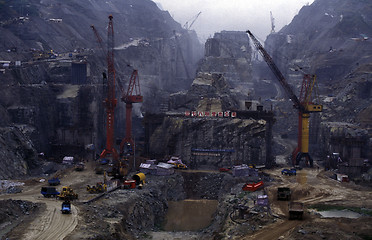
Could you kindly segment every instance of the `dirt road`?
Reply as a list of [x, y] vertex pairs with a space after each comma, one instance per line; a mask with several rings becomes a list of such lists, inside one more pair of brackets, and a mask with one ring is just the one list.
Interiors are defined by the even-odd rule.
[[48, 199], [43, 201], [46, 205], [46, 210], [37, 217], [35, 219], [25, 231], [25, 233], [21, 239], [29, 240], [33, 239], [48, 240], [62, 239], [72, 232], [77, 225], [78, 221], [77, 207], [72, 206], [72, 210], [71, 214], [61, 214], [60, 210], [61, 206], [61, 201]]
[[[45, 209], [35, 216], [31, 222], [24, 222], [19, 224], [12, 232], [13, 235], [18, 236], [22, 236], [21, 239], [31, 240], [35, 239], [40, 240], [48, 240], [63, 239], [73, 231], [78, 224], [78, 214], [79, 210], [77, 204], [78, 202], [87, 200], [93, 196], [88, 194], [85, 188], [87, 184], [93, 184], [98, 181], [102, 181], [102, 176], [93, 174], [92, 168], [93, 168], [92, 164], [88, 164], [87, 168], [90, 169], [80, 172], [74, 171], [73, 168], [63, 171], [59, 176], [64, 187], [65, 186], [72, 186], [75, 191], [79, 192], [79, 200], [72, 202], [72, 209], [71, 214], [61, 214], [61, 207], [62, 201], [54, 198], [45, 198], [40, 193], [41, 186], [47, 186], [47, 182], [41, 182], [37, 179], [27, 181], [23, 189], [22, 193], [12, 194], [0, 195], [0, 200], [9, 199], [28, 201], [38, 203], [42, 203], [46, 205]], [[60, 190], [63, 185], [59, 185], [56, 189]]]
[[28, 201], [38, 203], [42, 203], [46, 205], [45, 211], [40, 212], [37, 216], [34, 217], [32, 222], [28, 223], [22, 223], [15, 229], [13, 234], [17, 236], [23, 236], [20, 238], [29, 240], [34, 239], [53, 240], [58, 239], [62, 239], [72, 232], [77, 225], [78, 221], [77, 215], [78, 209], [74, 206], [72, 206], [72, 214], [63, 214], [60, 212], [62, 201], [51, 198], [44, 198], [40, 193], [41, 186], [46, 184], [34, 181], [32, 184], [26, 184], [22, 193], [16, 194], [1, 195], [0, 199], [10, 199]]
[[298, 172], [296, 176], [287, 176], [281, 174], [281, 169], [271, 170], [265, 171], [276, 179], [275, 184], [272, 185], [266, 188], [271, 204], [271, 209], [274, 214], [279, 216], [281, 219], [274, 223], [265, 227], [253, 235], [244, 237], [244, 239], [253, 239], [268, 240], [281, 238], [286, 240], [296, 227], [302, 226], [312, 221], [315, 217], [305, 213], [303, 221], [295, 220], [288, 221], [288, 202], [278, 201], [276, 197], [277, 186], [281, 186], [290, 187], [292, 191], [292, 200], [303, 202], [307, 206], [313, 204], [338, 202], [336, 203], [346, 206], [350, 206], [372, 208], [372, 193], [353, 183], [342, 183], [332, 179], [327, 176], [327, 172], [321, 171], [316, 168], [314, 169], [304, 169]]

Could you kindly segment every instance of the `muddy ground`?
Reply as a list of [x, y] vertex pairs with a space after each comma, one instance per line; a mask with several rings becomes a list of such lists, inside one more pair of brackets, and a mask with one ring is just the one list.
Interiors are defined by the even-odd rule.
[[[371, 213], [372, 205], [372, 192], [370, 188], [362, 187], [351, 182], [347, 183], [341, 183], [329, 177], [333, 174], [317, 168], [300, 170], [296, 176], [286, 176], [281, 174], [281, 168], [265, 170], [261, 177], [265, 183], [265, 188], [253, 193], [240, 191], [245, 179], [235, 179], [228, 173], [223, 173], [208, 171], [189, 173], [178, 172], [171, 176], [147, 176], [147, 182], [144, 188], [128, 190], [120, 189], [105, 195], [96, 201], [84, 203], [98, 195], [87, 193], [86, 188], [87, 183], [91, 185], [103, 180], [103, 176], [94, 174], [92, 162], [83, 172], [76, 172], [71, 168], [59, 173], [63, 185], [71, 185], [79, 195], [79, 199], [73, 202], [72, 214], [64, 215], [60, 213], [61, 201], [56, 199], [46, 199], [40, 193], [40, 187], [47, 185], [39, 179], [30, 179], [23, 184], [21, 193], [7, 194], [0, 194], [1, 206], [8, 206], [14, 209], [22, 209], [15, 213], [4, 214], [4, 207], [2, 212], [5, 219], [0, 224], [8, 226], [1, 232], [2, 238], [17, 239], [201, 239], [370, 239], [372, 235], [372, 217], [366, 213]], [[198, 188], [199, 192], [193, 193], [195, 198], [213, 199], [218, 200], [218, 206], [212, 223], [204, 230], [189, 232], [164, 232], [161, 224], [164, 220], [168, 206], [168, 201], [176, 201], [188, 198], [188, 194], [184, 187], [190, 188], [190, 178]], [[359, 219], [337, 218], [323, 218], [312, 208], [313, 204], [333, 205], [360, 208], [366, 210]], [[289, 186], [292, 190], [292, 199], [303, 202], [306, 208], [303, 220], [288, 220], [288, 202], [276, 200], [276, 190], [278, 186]], [[247, 218], [233, 221], [230, 216], [234, 206], [242, 204], [254, 209], [254, 200], [257, 195], [265, 193], [269, 195], [270, 209], [256, 209]], [[190, 174], [197, 174], [191, 178]]]

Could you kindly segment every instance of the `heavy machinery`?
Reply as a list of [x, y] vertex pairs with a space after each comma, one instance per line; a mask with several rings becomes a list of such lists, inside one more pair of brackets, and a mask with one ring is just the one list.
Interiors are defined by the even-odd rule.
[[304, 204], [300, 202], [291, 202], [288, 204], [289, 212], [289, 220], [297, 219], [300, 220], [303, 218], [304, 206]]
[[[183, 27], [184, 28], [187, 30], [190, 30], [193, 25], [198, 18], [202, 12], [199, 12], [199, 13], [185, 23]], [[191, 22], [189, 25], [190, 20]]]
[[288, 96], [292, 101], [294, 105], [298, 112], [298, 135], [297, 148], [293, 151], [292, 156], [292, 165], [299, 165], [300, 160], [305, 157], [306, 163], [312, 167], [313, 167], [313, 161], [309, 153], [309, 123], [310, 113], [315, 112], [322, 112], [322, 105], [311, 103], [311, 96], [314, 88], [316, 77], [313, 75], [305, 74], [303, 79], [301, 91], [300, 95], [300, 99], [296, 96], [285, 78], [276, 65], [271, 57], [266, 51], [261, 44], [249, 30], [247, 32], [257, 49], [261, 54], [268, 65], [284, 89]]
[[107, 191], [107, 181], [106, 172], [104, 172], [104, 181], [102, 182], [97, 182], [95, 186], [93, 185], [94, 186], [87, 185], [87, 190], [88, 192], [93, 194], [98, 193], [102, 193]]
[[71, 212], [71, 202], [67, 200], [68, 201], [64, 201], [61, 206], [61, 210], [62, 214], [70, 214]]
[[88, 192], [93, 194], [98, 193], [102, 193], [107, 191], [107, 185], [105, 183], [99, 182], [97, 183], [95, 183], [97, 184], [92, 186], [88, 185], [87, 186], [87, 190]]
[[58, 195], [61, 193], [57, 191], [55, 187], [42, 187], [41, 190], [41, 194], [45, 197], [47, 198], [59, 196]]
[[61, 193], [57, 195], [58, 198], [62, 200], [71, 200], [78, 199], [78, 194], [76, 194], [70, 186], [64, 186], [62, 189]]
[[290, 176], [294, 175], [295, 176], [297, 172], [296, 169], [292, 168], [293, 169], [283, 169], [281, 172], [282, 176], [283, 174], [286, 175]]
[[121, 100], [126, 103], [126, 134], [124, 138], [122, 140], [120, 146], [120, 155], [122, 156], [125, 154], [129, 154], [134, 153], [135, 148], [134, 144], [135, 144], [132, 137], [132, 108], [133, 108], [132, 104], [135, 103], [139, 103], [143, 102], [143, 97], [141, 93], [138, 75], [138, 71], [134, 69], [131, 75], [127, 90], [125, 93], [122, 86], [120, 86], [122, 94]]
[[[100, 155], [100, 159], [105, 159], [106, 155], [111, 155], [112, 159], [111, 167], [108, 171], [108, 175], [117, 178], [122, 178], [126, 176], [128, 172], [128, 160], [124, 158], [125, 159], [119, 159], [119, 155], [114, 146], [114, 110], [118, 101], [115, 97], [115, 78], [114, 55], [114, 39], [113, 16], [111, 15], [109, 16], [107, 49], [106, 53], [102, 43], [102, 39], [93, 25], [91, 27], [96, 37], [101, 49], [106, 56], [108, 72], [108, 76], [103, 72], [103, 77], [104, 81], [107, 81], [107, 97], [104, 102], [105, 102], [106, 112], [106, 147]], [[134, 96], [129, 95], [128, 101], [137, 102], [139, 99]], [[130, 85], [128, 89], [134, 90]], [[131, 117], [127, 118], [127, 124], [129, 118], [131, 123]], [[129, 132], [131, 135], [131, 131], [127, 131], [127, 135]], [[129, 110], [127, 110], [128, 115]], [[131, 108], [130, 113], [131, 115]]]
[[[107, 155], [111, 155], [115, 161], [118, 156], [116, 149], [114, 147], [114, 111], [117, 103], [117, 99], [115, 97], [115, 78], [114, 55], [114, 36], [113, 21], [113, 17], [111, 14], [109, 17], [108, 31], [107, 54], [106, 52], [107, 70], [108, 76], [103, 72], [103, 80], [107, 82], [107, 93], [106, 98], [104, 102], [106, 110], [106, 147], [99, 156], [104, 159]], [[101, 38], [93, 25], [91, 26], [97, 39], [103, 52], [104, 51]]]

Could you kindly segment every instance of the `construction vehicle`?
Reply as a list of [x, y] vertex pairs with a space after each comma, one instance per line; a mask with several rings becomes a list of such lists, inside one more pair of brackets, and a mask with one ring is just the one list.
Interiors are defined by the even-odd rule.
[[97, 182], [95, 186], [93, 186], [87, 185], [87, 190], [88, 192], [93, 194], [98, 193], [102, 193], [107, 191], [107, 181], [106, 172], [104, 172], [104, 181], [102, 182]]
[[292, 152], [292, 165], [298, 165], [302, 158], [305, 158], [307, 164], [311, 167], [313, 167], [313, 161], [309, 153], [309, 123], [310, 113], [315, 112], [322, 112], [322, 105], [311, 103], [311, 97], [314, 87], [316, 78], [315, 75], [304, 74], [300, 95], [300, 98], [297, 98], [287, 81], [276, 65], [271, 57], [266, 51], [258, 40], [254, 36], [249, 30], [247, 32], [257, 49], [261, 54], [268, 65], [286, 92], [288, 96], [292, 101], [294, 103], [294, 107], [298, 110], [298, 138], [297, 145], [296, 149]]
[[56, 197], [61, 193], [57, 191], [55, 187], [42, 187], [41, 189], [41, 193], [44, 197], [48, 198], [52, 197]]
[[70, 201], [65, 201], [62, 203], [61, 210], [62, 214], [70, 214], [71, 212], [71, 205]]
[[92, 186], [88, 185], [87, 186], [87, 191], [92, 194], [101, 193], [108, 191], [107, 190], [107, 185], [105, 183], [99, 182], [97, 183], [95, 183], [97, 184]]
[[56, 186], [60, 184], [60, 179], [58, 177], [54, 177], [48, 180], [48, 184], [51, 186]]
[[291, 202], [288, 204], [289, 210], [289, 220], [296, 219], [301, 220], [303, 217], [304, 208], [304, 204], [300, 202]]
[[291, 191], [289, 187], [278, 187], [277, 190], [277, 200], [290, 200], [291, 198]]
[[282, 176], [284, 174], [289, 176], [296, 175], [296, 169], [292, 168], [293, 169], [283, 169], [281, 172]]
[[74, 193], [73, 189], [69, 186], [64, 186], [62, 189], [61, 193], [57, 195], [58, 198], [62, 200], [71, 200], [78, 199], [78, 194]]
[[107, 171], [108, 176], [110, 176], [117, 179], [121, 179], [126, 177], [129, 171], [129, 161], [127, 157], [128, 156], [123, 156], [112, 163]]

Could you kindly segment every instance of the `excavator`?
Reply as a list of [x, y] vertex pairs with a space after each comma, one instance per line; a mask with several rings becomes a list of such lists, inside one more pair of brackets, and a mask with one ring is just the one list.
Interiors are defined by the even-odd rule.
[[248, 29], [247, 33], [252, 40], [255, 46], [260, 53], [267, 64], [287, 94], [294, 104], [294, 108], [296, 108], [298, 112], [298, 138], [297, 145], [296, 149], [292, 153], [292, 163], [294, 166], [299, 165], [301, 159], [305, 158], [306, 164], [313, 168], [313, 160], [309, 153], [309, 129], [310, 121], [309, 123], [310, 113], [315, 112], [322, 112], [323, 106], [319, 104], [312, 103], [311, 98], [315, 83], [316, 79], [315, 75], [305, 74], [303, 79], [301, 91], [300, 98], [296, 96], [285, 78], [276, 65], [271, 57], [264, 48], [261, 44], [252, 33]]

